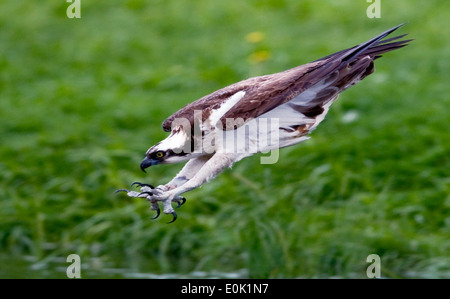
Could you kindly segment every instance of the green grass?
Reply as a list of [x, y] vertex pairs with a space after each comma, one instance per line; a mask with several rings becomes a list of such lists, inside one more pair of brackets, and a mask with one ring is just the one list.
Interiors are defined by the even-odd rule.
[[[0, 24], [0, 277], [65, 277], [66, 257], [73, 252], [81, 255], [83, 277], [131, 277], [132, 273], [175, 274], [188, 277], [200, 271], [211, 273], [237, 273], [242, 277], [263, 278], [324, 277], [366, 277], [366, 256], [374, 253], [380, 255], [382, 277], [405, 277], [450, 278], [450, 149], [449, 126], [450, 12], [442, 1], [426, 1], [419, 7], [406, 0], [382, 2], [382, 18], [367, 19], [365, 1], [206, 1], [142, 1], [82, 1], [82, 19], [67, 19], [65, 1], [11, 1], [1, 4]], [[158, 166], [143, 174], [138, 167], [146, 149], [166, 136], [159, 126], [165, 118], [184, 105], [219, 88], [248, 77], [276, 72], [305, 63], [364, 41], [402, 22], [409, 23], [398, 31], [416, 39], [406, 48], [387, 54], [376, 63], [377, 72], [343, 94], [309, 141], [280, 151], [280, 161], [273, 165], [259, 165], [259, 155], [243, 160], [208, 184], [187, 194], [188, 202], [178, 211], [179, 220], [167, 226], [168, 216], [152, 222], [147, 202], [123, 197], [112, 192], [135, 181], [159, 184], [169, 181], [183, 165]], [[252, 43], [247, 36], [252, 32], [261, 32], [262, 39]], [[344, 121], [349, 112], [358, 116], [353, 122]]]

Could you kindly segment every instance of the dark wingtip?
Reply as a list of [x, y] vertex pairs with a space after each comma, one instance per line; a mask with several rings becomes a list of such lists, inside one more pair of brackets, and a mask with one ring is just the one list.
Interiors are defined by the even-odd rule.
[[377, 44], [383, 43], [382, 40], [387, 36], [402, 26], [406, 24], [407, 23], [402, 23], [392, 28], [387, 30], [366, 42], [353, 48], [352, 48], [348, 51], [344, 52], [343, 56], [342, 57], [342, 61], [350, 61], [368, 49]]
[[394, 31], [399, 28], [407, 24], [407, 22], [404, 22], [396, 26], [389, 30], [393, 30], [390, 32]]

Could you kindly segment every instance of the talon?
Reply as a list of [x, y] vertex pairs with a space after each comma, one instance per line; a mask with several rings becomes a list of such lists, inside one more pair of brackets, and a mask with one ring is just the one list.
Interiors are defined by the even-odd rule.
[[152, 220], [157, 219], [160, 215], [160, 211], [159, 206], [156, 210], [156, 214], [152, 219]]
[[[186, 201], [187, 200], [183, 197], [182, 196], [178, 202], [177, 200], [178, 206], [175, 208], [178, 208], [182, 206]], [[179, 202], [180, 200], [181, 202], [182, 203]]]
[[142, 187], [146, 186], [144, 187], [150, 187], [148, 188], [154, 189], [154, 186], [153, 185], [137, 182], [135, 182], [130, 185], [132, 186], [137, 185], [138, 187]]
[[174, 212], [170, 213], [173, 215], [173, 219], [169, 222], [167, 224], [173, 223], [177, 218], [177, 214]]
[[114, 193], [124, 192], [128, 193], [130, 191], [126, 189], [118, 189], [120, 190], [116, 190]]

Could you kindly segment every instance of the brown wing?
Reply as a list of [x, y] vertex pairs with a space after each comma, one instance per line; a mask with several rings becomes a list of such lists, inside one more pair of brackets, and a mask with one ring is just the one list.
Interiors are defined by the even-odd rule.
[[310, 86], [312, 82], [298, 80], [304, 75], [312, 70], [322, 66], [327, 61], [317, 61], [288, 70], [280, 73], [250, 78], [231, 85], [203, 97], [187, 105], [166, 119], [162, 124], [163, 130], [170, 133], [173, 120], [177, 118], [184, 118], [189, 120], [193, 129], [194, 121], [194, 111], [202, 111], [202, 121], [205, 121], [210, 115], [212, 110], [218, 109], [222, 103], [234, 94], [242, 90], [246, 92], [244, 98], [232, 108], [232, 113], [228, 112], [221, 119], [224, 123], [226, 118], [242, 117], [245, 121], [256, 117], [291, 99]]
[[241, 118], [245, 121], [259, 116], [291, 100], [321, 80], [325, 82], [333, 80], [332, 85], [339, 89], [326, 89], [310, 102], [302, 104], [300, 112], [307, 116], [313, 117], [321, 113], [323, 104], [332, 97], [373, 72], [373, 60], [379, 58], [380, 54], [403, 47], [409, 40], [392, 42], [406, 35], [403, 35], [382, 41], [382, 39], [401, 26], [399, 25], [358, 46], [340, 51], [315, 61], [280, 73], [252, 78], [236, 83], [215, 92], [187, 105], [164, 121], [163, 126], [164, 131], [170, 131], [172, 122], [176, 118], [187, 118], [191, 123], [193, 129], [194, 110], [202, 110], [202, 121], [207, 119], [213, 109], [217, 109], [228, 98], [237, 92], [242, 90], [246, 92], [244, 97], [231, 109], [225, 113], [221, 120], [225, 128], [227, 118]]
[[[245, 119], [255, 118], [263, 114], [284, 103], [288, 102], [310, 87], [322, 80], [326, 86], [327, 81], [333, 81], [332, 86], [338, 89], [329, 88], [324, 90], [308, 103], [304, 103], [301, 113], [305, 115], [313, 117], [322, 111], [321, 106], [336, 95], [357, 81], [361, 80], [374, 71], [373, 60], [379, 58], [380, 54], [403, 47], [411, 40], [391, 42], [405, 36], [403, 35], [382, 41], [381, 40], [402, 25], [399, 25], [358, 46], [353, 47], [330, 55], [305, 65], [280, 73], [268, 76], [266, 81], [247, 91], [243, 99], [224, 115], [221, 120], [225, 125], [225, 119], [241, 117]], [[245, 100], [250, 97], [252, 100]]]
[[260, 77], [254, 77], [231, 85], [205, 96], [189, 104], [188, 104], [165, 120], [162, 125], [165, 132], [170, 132], [172, 123], [176, 118], [184, 118], [189, 120], [191, 124], [191, 128], [193, 128], [194, 122], [194, 111], [202, 111], [202, 121], [205, 121], [210, 115], [212, 110], [218, 109], [224, 101], [234, 94], [242, 90], [246, 90], [258, 83]]

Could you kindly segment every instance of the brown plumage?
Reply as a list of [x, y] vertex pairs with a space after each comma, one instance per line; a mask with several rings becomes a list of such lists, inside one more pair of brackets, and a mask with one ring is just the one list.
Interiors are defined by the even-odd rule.
[[176, 220], [177, 216], [171, 204], [175, 202], [180, 206], [186, 201], [182, 194], [198, 187], [217, 176], [221, 172], [235, 163], [258, 152], [263, 153], [271, 152], [270, 157], [261, 157], [261, 164], [274, 164], [278, 159], [278, 149], [300, 143], [308, 139], [307, 135], [323, 121], [331, 105], [341, 92], [374, 72], [374, 61], [382, 54], [405, 46], [411, 40], [400, 40], [404, 35], [382, 40], [402, 25], [399, 25], [360, 45], [340, 51], [307, 64], [275, 74], [251, 78], [234, 84], [214, 92], [186, 106], [168, 118], [163, 124], [163, 129], [171, 133], [167, 138], [149, 148], [140, 166], [142, 170], [154, 165], [184, 162], [188, 161], [180, 172], [169, 182], [154, 188], [150, 184], [134, 183], [141, 188], [140, 192], [121, 189], [131, 197], [143, 197], [151, 202], [151, 208], [157, 212], [156, 217], [160, 214], [159, 203], [162, 203], [164, 213], [173, 215], [172, 222]]
[[363, 44], [337, 52], [307, 64], [303, 65], [278, 73], [250, 78], [231, 85], [203, 97], [187, 105], [166, 119], [162, 125], [164, 131], [170, 132], [172, 121], [177, 118], [187, 118], [191, 123], [193, 129], [194, 111], [199, 110], [203, 111], [202, 122], [208, 118], [212, 110], [217, 109], [224, 101], [237, 92], [242, 90], [246, 92], [244, 97], [229, 111], [220, 119], [225, 128], [225, 119], [230, 118], [242, 118], [246, 121], [259, 116], [291, 100], [301, 93], [321, 80], [334, 81], [331, 88], [324, 89], [315, 98], [305, 105], [296, 107], [298, 111], [308, 117], [314, 117], [322, 113], [324, 104], [342, 91], [371, 74], [374, 70], [373, 61], [382, 54], [405, 46], [410, 40], [398, 40], [407, 34], [384, 40], [382, 39], [404, 24], [402, 24], [383, 33]]

